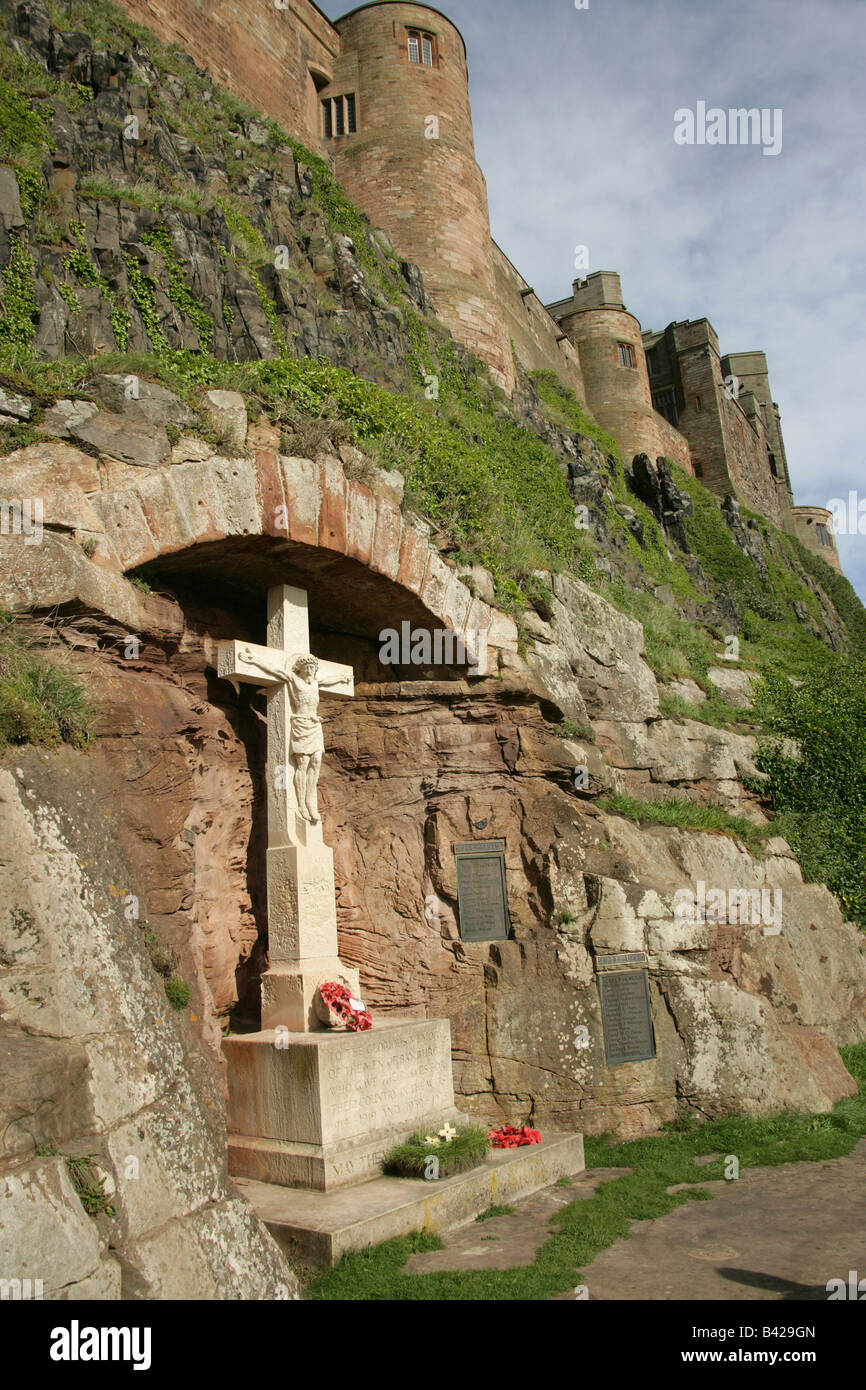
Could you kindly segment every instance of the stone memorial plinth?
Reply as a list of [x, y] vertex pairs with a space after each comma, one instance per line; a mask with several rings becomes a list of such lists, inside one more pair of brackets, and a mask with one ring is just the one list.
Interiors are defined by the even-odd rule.
[[371, 1031], [357, 1033], [334, 1031], [285, 1035], [274, 1030], [226, 1039], [222, 1045], [228, 1062], [229, 1171], [234, 1175], [284, 1185], [326, 1191], [379, 1175], [383, 1154], [420, 1128], [433, 1129], [461, 1118], [454, 1105], [449, 1022], [445, 1020], [379, 1020]]
[[350, 668], [311, 657], [306, 592], [281, 584], [268, 593], [268, 646], [234, 642], [220, 645], [219, 676], [266, 689], [268, 716], [268, 841], [267, 860], [269, 968], [262, 978], [262, 1032], [223, 1040], [227, 1065], [229, 1170], [234, 1176], [322, 1192], [379, 1175], [383, 1154], [420, 1128], [437, 1128], [461, 1118], [454, 1105], [449, 1022], [445, 1020], [376, 1020], [370, 1032], [330, 1029], [315, 1015], [314, 1000], [318, 985], [333, 979], [359, 997], [359, 973], [341, 962], [338, 947], [333, 851], [324, 843], [316, 789], [324, 747], [318, 710], [320, 691], [351, 697], [354, 679]]

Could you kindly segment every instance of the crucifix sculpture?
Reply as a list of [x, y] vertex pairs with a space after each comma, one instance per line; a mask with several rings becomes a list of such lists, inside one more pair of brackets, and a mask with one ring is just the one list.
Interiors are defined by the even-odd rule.
[[338, 954], [333, 853], [323, 842], [316, 790], [325, 746], [318, 711], [320, 689], [348, 697], [354, 695], [353, 668], [317, 659], [311, 653], [306, 591], [281, 584], [268, 591], [267, 647], [237, 641], [219, 644], [218, 675], [225, 679], [264, 687], [267, 693], [268, 825], [267, 878], [268, 900], [269, 969], [262, 979], [262, 1028], [285, 1028], [295, 1032], [318, 1028], [313, 1009], [314, 992], [321, 981], [335, 979], [348, 984], [353, 994], [358, 995], [358, 972], [343, 966]]
[[324, 748], [321, 720], [318, 716], [319, 688], [350, 697], [354, 695], [353, 668], [319, 660], [311, 655], [306, 591], [281, 584], [268, 592], [267, 647], [235, 642], [220, 645], [218, 674], [228, 680], [263, 686], [267, 691], [268, 745], [268, 846], [297, 842], [296, 815], [313, 825], [319, 823], [317, 789]]

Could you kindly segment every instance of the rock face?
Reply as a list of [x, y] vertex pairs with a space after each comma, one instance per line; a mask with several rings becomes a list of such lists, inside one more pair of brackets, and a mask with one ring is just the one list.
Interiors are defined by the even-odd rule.
[[[159, 70], [144, 47], [95, 49], [88, 34], [53, 28], [43, 0], [0, 0], [0, 39], [55, 79], [82, 84], [93, 94], [83, 104], [46, 95], [33, 103], [46, 116], [49, 144], [44, 166], [48, 197], [58, 212], [57, 236], [42, 234], [33, 215], [24, 218], [13, 168], [0, 167], [0, 269], [9, 262], [11, 236], [25, 231], [34, 261], [36, 308], [33, 346], [38, 357], [208, 348], [219, 360], [243, 362], [277, 357], [288, 345], [297, 356], [323, 355], [368, 377], [408, 385], [407, 356], [412, 350], [404, 312], [429, 309], [420, 272], [362, 227], [364, 265], [359, 243], [330, 225], [316, 203], [318, 173], [298, 161], [290, 144], [275, 144], [270, 130], [257, 121], [233, 116], [225, 130], [215, 120], [211, 134], [199, 140], [184, 132], [200, 130], [189, 118], [190, 106], [213, 116], [219, 107], [212, 84], [189, 61], [189, 79]], [[160, 189], [159, 210], [125, 194], [141, 182]], [[133, 121], [136, 138], [124, 138]]]
[[[0, 1051], [4, 1064], [4, 1091], [0, 1107], [0, 1266], [14, 1278], [43, 1280], [45, 1298], [271, 1299], [297, 1296], [297, 1283], [268, 1234], [228, 1184], [218, 1135], [222, 1093], [220, 1073], [196, 1046], [192, 1021], [200, 1016], [200, 988], [189, 1022], [177, 1023], [145, 952], [140, 927], [126, 916], [130, 875], [117, 852], [111, 807], [86, 797], [72, 767], [27, 750], [14, 774], [0, 769], [0, 967]], [[64, 1158], [34, 1156], [59, 1145], [71, 1156], [88, 1156], [92, 1175], [105, 1197], [103, 1214], [86, 1215]]]
[[[374, 1014], [450, 1018], [458, 1103], [480, 1117], [588, 1130], [643, 1133], [688, 1105], [706, 1114], [828, 1108], [853, 1086], [834, 1049], [862, 1035], [866, 1010], [866, 944], [824, 888], [805, 884], [785, 844], [774, 840], [762, 861], [727, 836], [639, 826], [597, 808], [598, 792], [624, 789], [646, 800], [675, 795], [726, 805], [760, 820], [760, 807], [738, 778], [754, 772], [754, 740], [697, 723], [660, 717], [656, 682], [643, 657], [642, 629], [577, 581], [548, 575], [549, 617], [529, 619], [525, 660], [507, 619], [487, 608], [492, 653], [488, 676], [381, 665], [379, 632], [402, 622], [459, 627], [480, 604], [391, 499], [344, 479], [343, 464], [264, 456], [148, 469], [88, 458], [65, 444], [42, 444], [9, 458], [12, 477], [50, 476], [59, 496], [92, 513], [98, 545], [89, 559], [62, 526], [29, 550], [19, 536], [0, 539], [8, 559], [0, 600], [23, 612], [56, 605], [58, 629], [90, 677], [101, 713], [93, 750], [5, 756], [25, 773], [23, 803], [52, 826], [84, 804], [102, 816], [101, 840], [68, 851], [94, 863], [116, 888], [136, 895], [163, 951], [174, 953], [194, 989], [186, 1065], [200, 1078], [217, 1065], [218, 1017], [255, 1027], [258, 983], [266, 952], [263, 700], [214, 679], [216, 641], [234, 637], [262, 640], [266, 588], [286, 576], [311, 592], [313, 651], [355, 667], [357, 699], [323, 704], [327, 753], [321, 783], [326, 839], [335, 849], [341, 958], [361, 971], [362, 994]], [[643, 951], [649, 968], [658, 1056], [649, 1062], [606, 1066], [595, 969], [600, 955]], [[454, 842], [503, 838], [514, 935], [505, 942], [472, 944], [458, 937]], [[89, 1083], [84, 1042], [55, 1060], [55, 1029], [40, 1029], [52, 1041], [25, 1063], [49, 1097], [52, 1132], [78, 1140]], [[766, 893], [765, 916], [685, 921], [676, 904], [701, 886], [730, 893]], [[156, 1100], [130, 1066], [131, 1095], [91, 1126], [97, 1134]], [[219, 479], [219, 505], [197, 534], [183, 530], [196, 498], [209, 497], [208, 469]], [[291, 532], [267, 535], [266, 517], [278, 497], [294, 497]], [[154, 1023], [153, 1069], [160, 1078], [178, 1071], [161, 1028]], [[368, 497], [393, 529], [378, 551]], [[121, 572], [140, 561], [153, 593], [131, 586]], [[175, 512], [154, 510], [165, 478], [171, 477]], [[211, 1081], [214, 1125], [219, 1130], [221, 1097]], [[63, 1075], [66, 1110], [50, 1087]], [[22, 966], [32, 995], [39, 968]], [[129, 658], [129, 633], [141, 644]]]

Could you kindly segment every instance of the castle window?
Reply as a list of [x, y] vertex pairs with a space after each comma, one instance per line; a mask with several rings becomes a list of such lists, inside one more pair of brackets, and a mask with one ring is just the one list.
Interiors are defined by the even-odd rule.
[[695, 395], [695, 407], [698, 412], [702, 412], [702, 400], [700, 395]]
[[335, 136], [342, 136], [348, 133], [353, 133], [357, 130], [356, 111], [356, 101], [354, 93], [327, 99], [322, 102], [323, 114], [323, 128], [325, 138], [331, 138]]
[[704, 471], [702, 463], [698, 460], [694, 460], [693, 463], [695, 477], [699, 479], [704, 476]]
[[825, 525], [818, 523], [816, 526], [816, 531], [819, 542], [822, 546], [831, 546], [831, 537]]
[[634, 368], [636, 364], [633, 348], [628, 344], [620, 343], [618, 346], [618, 352], [619, 362], [622, 366]]
[[768, 451], [768, 459], [771, 473], [774, 478], [778, 478], [778, 474], [775, 456], [772, 452]]
[[408, 36], [408, 44], [409, 62], [432, 67], [434, 63], [434, 39], [432, 35], [418, 31], [410, 30]]
[[652, 393], [652, 402], [655, 410], [668, 420], [672, 425], [677, 426], [678, 422], [678, 412], [675, 389], [671, 386], [657, 390]]

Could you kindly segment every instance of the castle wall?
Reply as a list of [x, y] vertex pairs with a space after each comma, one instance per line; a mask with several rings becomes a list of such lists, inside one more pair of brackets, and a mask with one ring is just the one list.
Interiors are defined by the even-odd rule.
[[733, 374], [738, 380], [742, 396], [743, 389], [753, 398], [763, 426], [767, 462], [770, 466], [780, 510], [787, 529], [794, 529], [789, 513], [794, 503], [781, 424], [779, 408], [772, 399], [766, 357], [760, 350], [745, 353], [729, 354], [722, 358], [722, 371], [726, 379]]
[[[358, 132], [333, 142], [335, 173], [350, 197], [385, 229], [398, 249], [420, 265], [434, 310], [455, 335], [489, 365], [497, 381], [510, 393], [515, 380], [509, 336], [498, 307], [485, 180], [475, 158], [465, 47], [460, 33], [441, 13], [420, 4], [384, 3], [367, 6], [336, 21], [345, 52], [357, 55]], [[431, 66], [409, 62], [408, 33], [411, 28], [433, 36], [434, 60]]]
[[688, 441], [679, 430], [672, 425], [668, 420], [656, 412], [656, 428], [659, 444], [659, 453], [672, 462], [677, 464], [687, 472], [693, 475], [694, 471], [690, 446]]
[[238, 0], [232, 4], [215, 4], [210, 0], [118, 0], [132, 19], [152, 29], [163, 42], [176, 43], [210, 71], [219, 83], [279, 123], [317, 152], [322, 148], [320, 106], [311, 69], [329, 79], [339, 51], [339, 36], [325, 15], [309, 0], [283, 0], [287, 8], [277, 9], [272, 0]]
[[494, 242], [493, 255], [497, 305], [520, 361], [527, 370], [553, 370], [564, 385], [582, 401], [586, 399], [579, 354], [566, 337], [558, 341], [562, 331], [534, 292], [525, 294], [531, 287]]
[[678, 371], [681, 401], [678, 429], [688, 439], [696, 472], [707, 486], [721, 495], [733, 491], [746, 506], [765, 517], [781, 529], [785, 523], [787, 509], [782, 503], [783, 497], [770, 470], [763, 417], [760, 404], [750, 392], [741, 392], [740, 399], [728, 394], [717, 336], [709, 321], [703, 320], [672, 324], [670, 331]]

